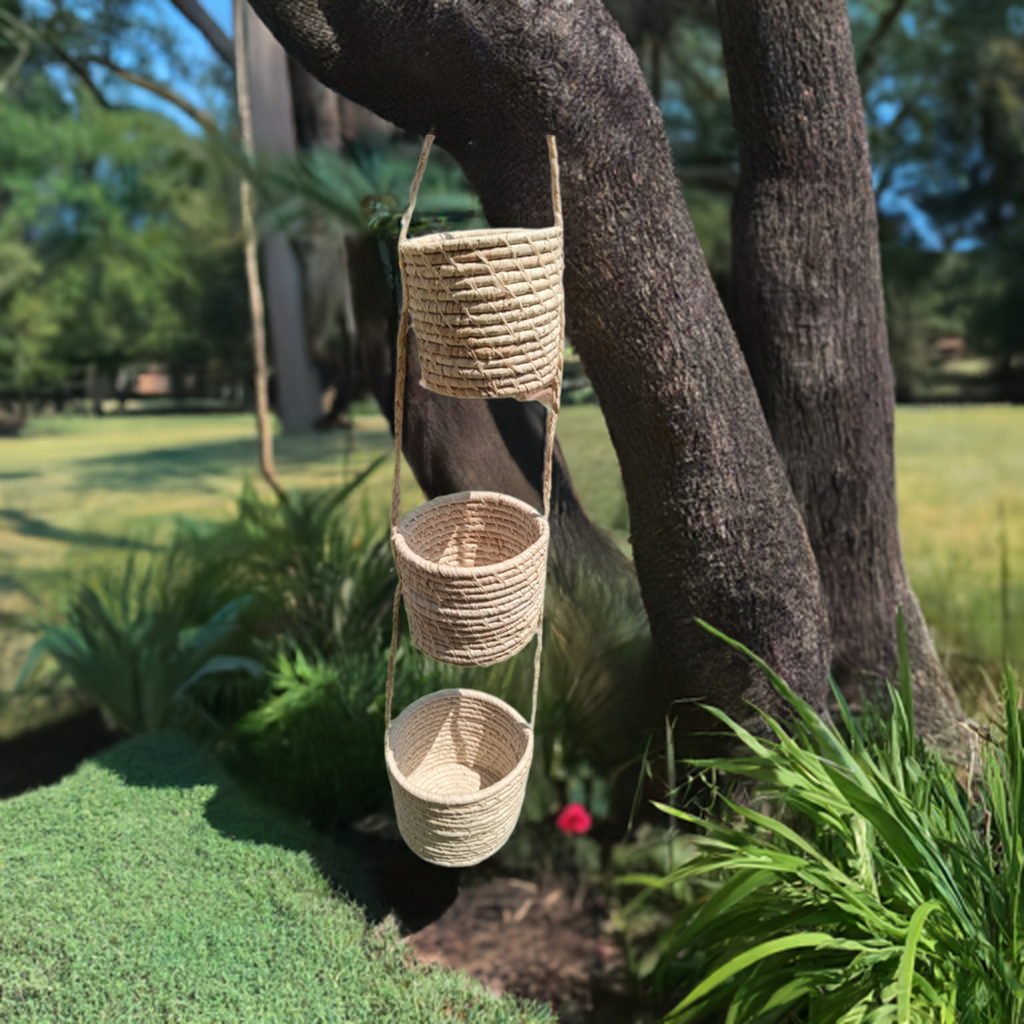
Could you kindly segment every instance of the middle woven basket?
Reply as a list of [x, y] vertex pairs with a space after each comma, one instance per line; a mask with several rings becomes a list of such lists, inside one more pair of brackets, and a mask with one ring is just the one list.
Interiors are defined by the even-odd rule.
[[545, 518], [532, 506], [511, 496], [492, 492], [463, 492], [437, 498], [404, 515], [391, 535], [413, 642], [421, 651], [438, 660], [457, 665], [487, 665], [503, 661], [524, 648], [536, 632], [543, 604], [549, 531]]

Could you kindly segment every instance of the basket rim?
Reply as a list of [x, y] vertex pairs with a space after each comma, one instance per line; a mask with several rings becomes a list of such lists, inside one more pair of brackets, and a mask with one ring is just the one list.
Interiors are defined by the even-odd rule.
[[[525, 501], [499, 492], [481, 491], [463, 491], [437, 497], [419, 506], [402, 516], [397, 527], [392, 529], [391, 534], [396, 561], [400, 558], [420, 571], [453, 579], [472, 579], [495, 575], [515, 567], [528, 553], [532, 553], [542, 545], [547, 546], [549, 529], [547, 521], [539, 511]], [[539, 525], [539, 533], [535, 540], [513, 556], [502, 561], [476, 566], [443, 565], [425, 558], [413, 550], [404, 533], [412, 517], [419, 515], [429, 515], [438, 508], [451, 504], [465, 503], [472, 500], [482, 500], [509, 506]]]
[[[469, 806], [486, 799], [508, 785], [509, 779], [522, 765], [525, 760], [532, 758], [534, 742], [534, 731], [525, 718], [514, 708], [506, 702], [491, 694], [470, 688], [447, 688], [421, 697], [403, 711], [391, 724], [385, 736], [385, 758], [388, 771], [408, 794], [424, 802], [446, 807]], [[468, 699], [491, 705], [504, 712], [516, 722], [524, 726], [527, 740], [523, 753], [506, 775], [490, 786], [471, 794], [459, 796], [444, 796], [411, 783], [406, 775], [398, 768], [391, 742], [391, 734], [397, 724], [407, 715], [437, 700], [453, 698]]]
[[494, 239], [497, 244], [501, 244], [552, 239], [563, 235], [563, 227], [550, 226], [541, 228], [500, 228], [490, 227], [461, 231], [435, 232], [413, 238], [407, 238], [401, 247], [402, 251], [410, 251], [428, 253], [476, 248], [483, 240]]

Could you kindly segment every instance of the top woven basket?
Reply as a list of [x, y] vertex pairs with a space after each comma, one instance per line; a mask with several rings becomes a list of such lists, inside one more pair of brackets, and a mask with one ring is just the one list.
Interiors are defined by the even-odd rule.
[[459, 398], [513, 397], [522, 400], [549, 394], [556, 383], [562, 339], [563, 287], [563, 241], [561, 224], [548, 228], [447, 232], [406, 240], [401, 248], [405, 287], [415, 329], [424, 386], [438, 393]]

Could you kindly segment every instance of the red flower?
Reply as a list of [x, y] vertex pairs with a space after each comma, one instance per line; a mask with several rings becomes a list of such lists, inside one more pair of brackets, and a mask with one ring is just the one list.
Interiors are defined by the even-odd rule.
[[583, 835], [589, 831], [593, 821], [592, 816], [581, 803], [572, 803], [567, 805], [560, 811], [555, 820], [556, 826], [564, 833], [568, 835]]

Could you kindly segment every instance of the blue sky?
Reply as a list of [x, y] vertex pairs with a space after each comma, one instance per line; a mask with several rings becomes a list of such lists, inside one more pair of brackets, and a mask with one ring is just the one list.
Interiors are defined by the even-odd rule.
[[[156, 9], [168, 25], [174, 28], [182, 43], [184, 55], [194, 54], [199, 59], [205, 61], [210, 59], [212, 51], [207, 41], [177, 9], [169, 0], [158, 0]], [[173, 105], [139, 88], [125, 86], [125, 92], [129, 94], [132, 105], [160, 111], [187, 131], [199, 132], [195, 122]], [[203, 0], [203, 6], [231, 39], [233, 33], [232, 0]], [[157, 77], [180, 93], [184, 98], [201, 108], [207, 103], [202, 94], [187, 83], [173, 81], [166, 68], [161, 68], [159, 58], [156, 63]]]
[[232, 5], [231, 0], [208, 0], [205, 4], [206, 10], [220, 25], [230, 37], [232, 34]]

